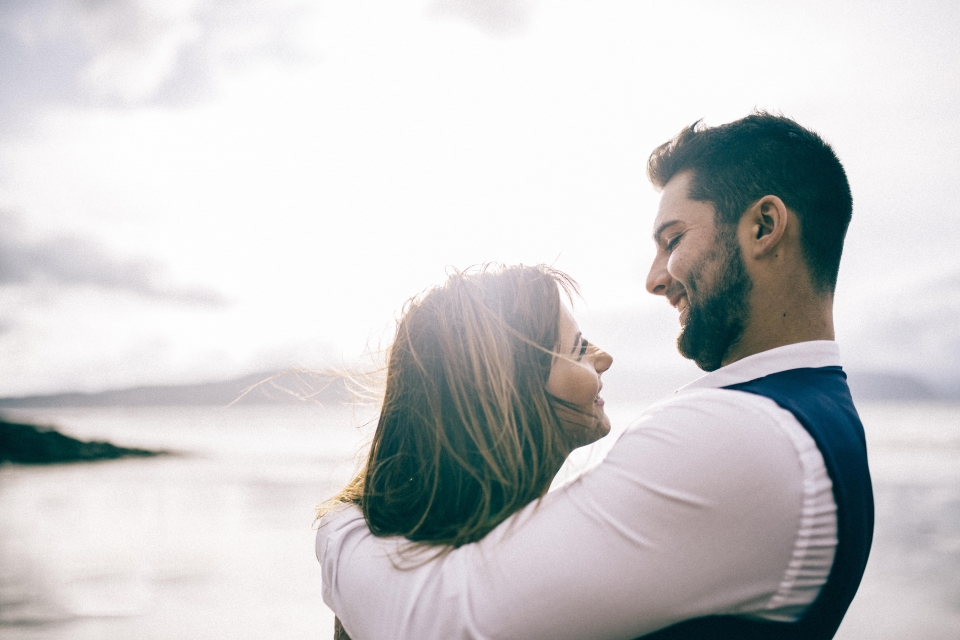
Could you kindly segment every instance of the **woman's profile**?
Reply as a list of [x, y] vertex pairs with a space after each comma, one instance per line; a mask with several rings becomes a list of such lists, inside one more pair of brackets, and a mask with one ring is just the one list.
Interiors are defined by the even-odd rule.
[[[611, 428], [600, 396], [601, 374], [609, 368], [613, 358], [583, 338], [560, 293], [570, 296], [577, 290], [571, 278], [549, 267], [514, 266], [453, 273], [444, 284], [408, 302], [388, 353], [386, 384], [381, 413], [364, 468], [348, 486], [318, 510], [319, 517], [347, 503], [359, 508], [372, 534], [407, 538], [416, 547], [434, 548], [439, 553], [481, 539], [507, 517], [545, 494], [568, 453], [607, 434]], [[337, 619], [335, 638], [348, 638]]]

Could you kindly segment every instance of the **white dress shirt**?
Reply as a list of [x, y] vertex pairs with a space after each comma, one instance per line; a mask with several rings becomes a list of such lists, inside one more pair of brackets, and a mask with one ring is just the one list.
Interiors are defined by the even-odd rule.
[[706, 375], [649, 409], [622, 434], [603, 462], [569, 484], [521, 510], [481, 540], [432, 559], [416, 559], [402, 553], [410, 545], [403, 539], [373, 537], [357, 507], [347, 506], [322, 518], [315, 545], [322, 566], [323, 596], [354, 640], [385, 638], [573, 638], [633, 638], [685, 619], [712, 614], [731, 614], [787, 621], [796, 619], [816, 597], [830, 572], [836, 545], [836, 507], [822, 457], [811, 437], [793, 415], [763, 396], [720, 388], [793, 368], [839, 366], [839, 350], [833, 341], [815, 341], [786, 346], [754, 355]]

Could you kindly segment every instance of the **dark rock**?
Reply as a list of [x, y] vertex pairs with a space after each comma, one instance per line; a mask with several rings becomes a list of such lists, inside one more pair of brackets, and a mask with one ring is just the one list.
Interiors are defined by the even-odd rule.
[[120, 447], [104, 441], [83, 441], [66, 436], [49, 427], [39, 427], [26, 424], [12, 423], [0, 420], [0, 463], [11, 462], [22, 464], [41, 464], [113, 459], [125, 457], [146, 457], [160, 455], [168, 452]]

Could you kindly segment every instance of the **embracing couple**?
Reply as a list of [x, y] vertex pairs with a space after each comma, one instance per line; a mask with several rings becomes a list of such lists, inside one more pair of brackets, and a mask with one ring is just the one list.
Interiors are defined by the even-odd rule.
[[390, 351], [383, 408], [365, 467], [353, 482], [322, 508], [315, 550], [322, 566], [323, 598], [337, 615], [337, 636], [354, 638], [485, 638], [832, 639], [857, 589], [868, 558], [873, 528], [873, 499], [863, 431], [842, 370], [832, 319], [833, 296], [852, 200], [844, 169], [832, 150], [818, 135], [783, 117], [759, 113], [719, 127], [691, 126], [651, 153], [646, 173], [662, 194], [653, 229], [656, 254], [645, 285], [679, 311], [678, 349], [708, 373], [649, 409], [619, 437], [601, 464], [549, 494], [551, 480], [570, 451], [610, 431], [599, 389], [613, 358], [583, 337], [563, 300], [576, 290], [569, 277], [546, 267], [514, 267], [453, 274], [445, 284], [408, 303]]

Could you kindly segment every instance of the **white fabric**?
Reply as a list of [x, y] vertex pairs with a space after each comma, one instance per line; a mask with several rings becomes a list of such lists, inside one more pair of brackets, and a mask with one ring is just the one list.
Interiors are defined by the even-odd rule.
[[791, 414], [762, 396], [718, 388], [794, 368], [839, 365], [839, 350], [834, 342], [820, 341], [787, 346], [751, 356], [703, 377], [651, 408], [621, 436], [601, 465], [516, 514], [480, 541], [409, 569], [410, 561], [396, 554], [405, 541], [371, 536], [358, 509], [349, 506], [322, 519], [315, 545], [322, 566], [323, 596], [354, 640], [381, 638], [633, 638], [681, 620], [719, 613], [792, 621], [815, 598], [829, 573], [836, 544], [836, 508], [822, 458], [812, 439]]

